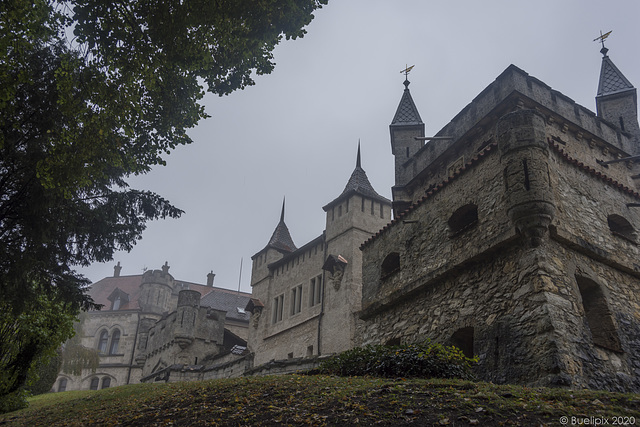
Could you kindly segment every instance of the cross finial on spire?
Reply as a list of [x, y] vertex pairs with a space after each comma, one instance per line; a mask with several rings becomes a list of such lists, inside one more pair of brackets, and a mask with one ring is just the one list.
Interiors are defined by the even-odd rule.
[[285, 206], [285, 198], [283, 195], [283, 201], [281, 213], [280, 222], [284, 222]]
[[360, 144], [360, 140], [359, 138], [357, 152], [356, 168], [361, 168], [361, 157]]
[[605, 57], [608, 51], [608, 50], [604, 45], [604, 40], [612, 33], [612, 29], [604, 34], [600, 30], [600, 36], [593, 40], [594, 41], [600, 41], [602, 45], [602, 47], [600, 51]]

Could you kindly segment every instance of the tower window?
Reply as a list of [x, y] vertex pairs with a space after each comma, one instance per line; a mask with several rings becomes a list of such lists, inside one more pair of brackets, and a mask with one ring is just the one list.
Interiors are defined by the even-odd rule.
[[476, 225], [478, 221], [478, 217], [477, 206], [474, 204], [467, 204], [457, 209], [451, 216], [448, 221], [448, 224], [451, 232], [451, 236], [457, 235]]
[[281, 295], [275, 298], [274, 299], [273, 306], [273, 310], [272, 323], [276, 323], [280, 321], [282, 321], [283, 317], [284, 295]]
[[598, 283], [588, 278], [576, 276], [578, 287], [582, 300], [583, 307], [587, 324], [591, 333], [594, 345], [618, 352], [622, 351], [617, 331], [614, 324], [612, 315], [601, 287]]
[[392, 252], [386, 256], [381, 265], [381, 278], [383, 279], [391, 275], [400, 270], [400, 255], [396, 252]]
[[613, 214], [608, 216], [607, 220], [610, 230], [613, 234], [631, 241], [635, 243], [635, 231], [633, 227], [630, 222], [623, 217], [617, 214]]
[[291, 290], [291, 300], [290, 305], [291, 303], [290, 311], [291, 315], [297, 314], [301, 311], [302, 299], [302, 285], [299, 285]]
[[620, 127], [622, 131], [625, 131], [624, 120], [622, 116], [620, 116], [619, 119]]

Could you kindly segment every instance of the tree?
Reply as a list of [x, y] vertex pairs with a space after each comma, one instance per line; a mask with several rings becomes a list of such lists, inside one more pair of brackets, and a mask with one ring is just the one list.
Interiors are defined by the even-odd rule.
[[87, 280], [73, 268], [111, 260], [116, 250], [130, 250], [142, 233], [148, 220], [179, 216], [183, 212], [155, 193], [128, 188], [127, 177], [148, 172], [155, 165], [164, 164], [166, 155], [177, 146], [192, 142], [185, 132], [206, 115], [200, 101], [206, 90], [221, 96], [253, 84], [252, 73], [265, 74], [274, 70], [272, 51], [282, 38], [302, 37], [314, 11], [328, 0], [29, 0], [5, 0], [0, 3], [0, 183], [0, 301], [16, 320], [43, 295], [53, 303], [64, 304], [68, 314], [98, 308], [86, 293]]
[[36, 299], [35, 304], [32, 310], [23, 312], [15, 317], [5, 302], [0, 302], [0, 413], [16, 409], [25, 406], [26, 391], [23, 386], [33, 384], [39, 379], [38, 372], [40, 366], [48, 364], [61, 343], [73, 336], [73, 325], [76, 315], [74, 309], [69, 309], [72, 305], [50, 300], [43, 291]]

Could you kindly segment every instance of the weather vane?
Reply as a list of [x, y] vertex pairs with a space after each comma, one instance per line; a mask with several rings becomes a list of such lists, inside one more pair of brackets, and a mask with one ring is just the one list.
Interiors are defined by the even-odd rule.
[[612, 33], [612, 29], [611, 31], [609, 31], [604, 34], [600, 30], [600, 36], [594, 39], [593, 41], [600, 41], [602, 44], [602, 49], [606, 49], [604, 45], [604, 40]]
[[407, 67], [403, 70], [399, 72], [402, 73], [406, 74], [405, 75], [405, 79], [408, 80], [408, 75], [411, 70], [416, 66], [414, 65], [410, 66], [405, 66]]

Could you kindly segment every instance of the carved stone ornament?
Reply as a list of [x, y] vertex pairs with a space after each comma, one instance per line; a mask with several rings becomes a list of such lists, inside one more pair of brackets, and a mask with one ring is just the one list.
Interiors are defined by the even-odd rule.
[[257, 328], [259, 324], [259, 320], [261, 316], [262, 312], [262, 308], [260, 307], [254, 307], [254, 309], [251, 317], [252, 321], [252, 324], [254, 328]]
[[325, 263], [322, 268], [329, 273], [329, 280], [333, 285], [336, 291], [340, 289], [341, 284], [346, 266], [349, 263], [340, 255], [329, 255]]

